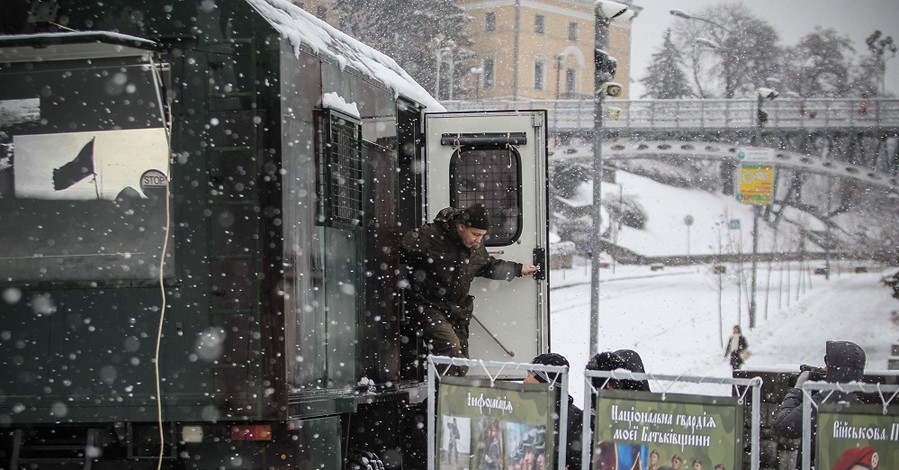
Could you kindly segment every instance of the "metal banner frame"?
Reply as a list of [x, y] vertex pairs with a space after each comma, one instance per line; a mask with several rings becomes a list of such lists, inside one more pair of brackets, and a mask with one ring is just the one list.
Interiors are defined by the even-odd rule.
[[[811, 399], [813, 391], [875, 393], [879, 395], [885, 413], [892, 400], [899, 396], [899, 385], [893, 385], [877, 383], [872, 384], [855, 382], [851, 383], [804, 382], [801, 389], [803, 394], [802, 411], [803, 425], [801, 443], [803, 458], [801, 465], [802, 470], [811, 470], [811, 453], [816, 450], [811, 448], [811, 413], [813, 404], [817, 408], [818, 404]], [[888, 393], [892, 392], [888, 399], [884, 397], [884, 392]]]
[[[557, 384], [560, 388], [559, 414], [559, 437], [557, 466], [558, 470], [565, 470], [565, 454], [567, 445], [568, 385], [569, 368], [565, 366], [555, 366], [527, 363], [488, 361], [429, 355], [427, 359], [428, 363], [427, 385], [428, 389], [427, 419], [428, 424], [427, 463], [428, 470], [435, 470], [437, 461], [436, 436], [437, 416], [436, 395], [437, 389], [436, 382], [449, 371], [450, 366], [466, 366], [470, 368], [476, 367], [482, 370], [492, 385], [496, 382], [504, 371], [534, 371], [558, 374], [558, 379], [554, 382], [547, 384], [551, 391]], [[472, 381], [484, 381], [484, 377], [471, 377]], [[490, 369], [499, 369], [495, 374], [490, 374]], [[438, 365], [446, 366], [442, 371], [438, 370]]]
[[[751, 463], [750, 468], [758, 469], [760, 460], [760, 391], [763, 381], [760, 377], [754, 377], [750, 379], [669, 375], [635, 373], [623, 370], [609, 371], [600, 371], [586, 370], [584, 381], [584, 413], [582, 445], [582, 470], [589, 470], [591, 462], [591, 451], [593, 447], [593, 433], [590, 426], [592, 403], [592, 398], [597, 392], [592, 383], [591, 378], [618, 379], [624, 379], [640, 381], [645, 380], [651, 380], [655, 382], [672, 382], [672, 385], [679, 382], [703, 384], [741, 386], [746, 388], [743, 392], [738, 394], [738, 404], [744, 404], [744, 398], [749, 389], [753, 390], [751, 398], [751, 428], [750, 445], [751, 449], [750, 458]], [[661, 392], [653, 392], [660, 394], [664, 401], [668, 393], [667, 389]]]

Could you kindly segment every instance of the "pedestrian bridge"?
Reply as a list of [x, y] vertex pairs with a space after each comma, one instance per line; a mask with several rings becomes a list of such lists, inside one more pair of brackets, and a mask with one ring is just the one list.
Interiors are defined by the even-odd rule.
[[[736, 129], [755, 130], [757, 123], [758, 101], [751, 99], [653, 100], [620, 100], [606, 99], [604, 103], [605, 116], [602, 127], [610, 129], [629, 129], [634, 131], [683, 129], [702, 130]], [[899, 99], [857, 99], [779, 99], [764, 102], [763, 109], [768, 115], [767, 129], [884, 129], [899, 130]], [[547, 109], [549, 128], [556, 132], [592, 131], [594, 102], [590, 100], [478, 100], [441, 102], [448, 111], [508, 109]]]

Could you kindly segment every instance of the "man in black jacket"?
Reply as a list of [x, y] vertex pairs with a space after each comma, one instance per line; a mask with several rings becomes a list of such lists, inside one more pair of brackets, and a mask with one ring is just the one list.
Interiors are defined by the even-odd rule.
[[[845, 341], [827, 341], [825, 351], [824, 381], [835, 383], [859, 382], [863, 379], [866, 360], [866, 355], [863, 349], [853, 342]], [[791, 439], [798, 439], [802, 437], [803, 428], [802, 412], [803, 394], [801, 387], [811, 376], [810, 371], [803, 371], [797, 378], [794, 388], [790, 389], [782, 402], [776, 418], [774, 427], [777, 434], [783, 437]], [[843, 403], [854, 404], [859, 402], [858, 398], [852, 393], [839, 391], [815, 393], [811, 398], [817, 403]], [[815, 450], [817, 417], [816, 409], [813, 405], [811, 415], [811, 449]], [[797, 457], [796, 468], [802, 468], [802, 455], [801, 447]], [[811, 463], [814, 468], [814, 451]], [[814, 376], [811, 380], [821, 380]]]
[[[576, 470], [581, 468], [582, 454], [582, 448], [581, 444], [583, 423], [583, 411], [574, 404], [574, 399], [569, 394], [567, 401], [568, 413], [567, 417], [566, 452], [566, 465], [569, 470]], [[562, 355], [555, 353], [544, 353], [534, 358], [530, 363], [555, 366], [570, 366], [569, 361]], [[531, 371], [523, 382], [529, 384], [558, 382], [558, 374], [545, 372]], [[562, 406], [560, 401], [556, 406]]]
[[[512, 281], [515, 277], [533, 275], [538, 269], [533, 265], [526, 265], [494, 258], [487, 253], [483, 240], [490, 226], [489, 215], [485, 207], [478, 203], [464, 209], [446, 208], [438, 213], [433, 222], [408, 232], [404, 237], [400, 246], [401, 259], [408, 268], [410, 289], [408, 295], [406, 312], [427, 342], [431, 354], [454, 357], [468, 358], [469, 325], [473, 312], [473, 297], [468, 293], [475, 277]], [[448, 371], [454, 375], [466, 375], [467, 369], [459, 366]]]

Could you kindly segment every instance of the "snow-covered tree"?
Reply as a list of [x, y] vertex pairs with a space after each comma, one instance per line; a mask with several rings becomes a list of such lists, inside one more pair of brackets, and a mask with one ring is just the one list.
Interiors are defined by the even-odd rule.
[[663, 44], [660, 50], [652, 55], [652, 62], [647, 71], [647, 75], [640, 80], [644, 85], [647, 91], [640, 98], [669, 99], [681, 99], [688, 98], [694, 95], [689, 85], [689, 81], [683, 69], [684, 63], [681, 52], [674, 44], [671, 39], [671, 30], [667, 29], [665, 33]]
[[848, 37], [839, 35], [833, 28], [824, 29], [817, 27], [814, 31], [801, 38], [797, 45], [788, 49], [782, 60], [780, 75], [781, 81], [780, 92], [792, 91], [805, 98], [814, 97], [845, 97], [851, 88], [850, 70], [852, 57], [854, 50]]
[[[417, 81], [430, 91], [436, 90], [437, 71], [440, 70], [441, 82], [441, 98], [445, 98], [451, 78], [457, 95], [465, 91], [461, 87], [461, 77], [469, 71], [467, 59], [473, 55], [469, 48], [472, 42], [468, 35], [466, 25], [472, 19], [452, 0], [430, 0], [426, 2], [407, 0], [337, 0], [334, 10], [338, 17], [341, 29], [367, 44], [383, 52], [395, 60]], [[442, 66], [437, 66], [438, 56]]]
[[[766, 85], [767, 78], [774, 77], [782, 50], [778, 46], [779, 36], [772, 26], [765, 21], [753, 15], [746, 6], [740, 3], [723, 3], [695, 12], [694, 16], [707, 21], [680, 21], [675, 27], [672, 35], [674, 44], [686, 54], [684, 59], [693, 76], [694, 85], [700, 97], [721, 96], [728, 98], [743, 96], [755, 96], [755, 88]], [[710, 48], [704, 47], [695, 41], [703, 37], [705, 46], [714, 45]]]

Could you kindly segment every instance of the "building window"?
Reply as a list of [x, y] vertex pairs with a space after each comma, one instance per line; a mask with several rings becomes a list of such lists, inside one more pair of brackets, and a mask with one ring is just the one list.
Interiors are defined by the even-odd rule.
[[545, 66], [545, 62], [538, 60], [534, 62], [534, 90], [543, 90], [545, 85], [544, 84], [545, 80], [544, 79]]
[[534, 32], [538, 34], [544, 34], [545, 32], [545, 19], [544, 15], [536, 15], [535, 20], [535, 28]]
[[577, 41], [578, 39], [578, 23], [574, 22], [569, 22], [568, 29], [568, 40], [573, 41]]
[[566, 69], [565, 76], [566, 98], [572, 98], [576, 92], [576, 71], [573, 69]]
[[495, 12], [487, 12], [485, 16], [485, 31], [491, 32], [496, 30], [496, 16]]
[[493, 58], [485, 58], [483, 62], [483, 88], [492, 88], [495, 84], [495, 62]]

